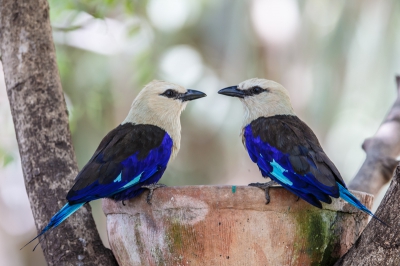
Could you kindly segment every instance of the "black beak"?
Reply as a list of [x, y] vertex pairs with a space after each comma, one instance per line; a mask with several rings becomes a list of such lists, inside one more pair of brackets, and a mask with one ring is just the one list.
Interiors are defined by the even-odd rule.
[[245, 93], [241, 90], [238, 89], [238, 86], [233, 86], [229, 87], [219, 90], [218, 93], [224, 95], [234, 97], [243, 98], [245, 97]]
[[188, 89], [186, 93], [182, 94], [179, 98], [182, 102], [187, 101], [191, 101], [200, 98], [208, 96], [204, 93], [200, 91], [192, 90]]

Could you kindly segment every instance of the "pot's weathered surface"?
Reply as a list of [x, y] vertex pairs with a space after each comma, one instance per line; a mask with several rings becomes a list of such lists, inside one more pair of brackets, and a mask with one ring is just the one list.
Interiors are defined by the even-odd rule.
[[[368, 216], [360, 212], [344, 201], [334, 199], [331, 205], [324, 204], [324, 209], [319, 209], [302, 200], [298, 200], [293, 194], [282, 188], [270, 188], [271, 202], [266, 206], [263, 191], [257, 188], [241, 186], [188, 186], [163, 188], [155, 190], [151, 206], [146, 203], [147, 192], [135, 199], [125, 202], [126, 206], [112, 200], [103, 200], [103, 209], [107, 216], [108, 237], [112, 250], [120, 265], [280, 265], [331, 265], [351, 247], [368, 222]], [[369, 209], [372, 205], [373, 196], [359, 192], [353, 192]]]

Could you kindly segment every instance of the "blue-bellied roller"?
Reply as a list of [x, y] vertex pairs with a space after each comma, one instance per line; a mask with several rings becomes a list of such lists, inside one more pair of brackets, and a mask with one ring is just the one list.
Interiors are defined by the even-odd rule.
[[272, 181], [265, 183], [254, 183], [248, 184], [265, 190], [267, 203], [270, 201], [269, 188], [277, 183], [299, 197], [318, 208], [322, 208], [321, 202], [331, 204], [333, 198], [341, 198], [357, 208], [380, 221], [377, 217], [356, 198], [348, 189], [338, 170], [323, 150], [316, 136], [310, 128], [297, 117], [292, 107], [289, 95], [286, 89], [278, 83], [270, 80], [254, 78], [242, 82], [238, 85], [222, 89], [217, 93], [239, 98], [244, 106], [244, 116], [242, 132], [242, 141], [252, 161], [256, 163], [263, 177], [269, 177]]
[[207, 96], [203, 92], [186, 89], [181, 86], [167, 82], [154, 80], [143, 88], [133, 102], [127, 116], [123, 122], [105, 136], [89, 161], [77, 175], [75, 183], [66, 196], [67, 202], [50, 220], [46, 227], [32, 240], [28, 244], [56, 227], [86, 203], [101, 198], [109, 198], [122, 202], [137, 196], [142, 193], [145, 189], [149, 189], [148, 202], [150, 202], [153, 190], [161, 186], [157, 183], [162, 176], [168, 164], [177, 154], [180, 148], [181, 132], [180, 116], [189, 101]]

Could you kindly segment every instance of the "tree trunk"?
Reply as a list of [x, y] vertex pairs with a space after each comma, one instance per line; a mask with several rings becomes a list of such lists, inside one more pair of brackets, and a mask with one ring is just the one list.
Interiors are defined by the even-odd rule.
[[[37, 227], [39, 231], [47, 224], [49, 220], [66, 202], [65, 197], [78, 171], [68, 126], [68, 117], [56, 62], [56, 58], [49, 18], [49, 7], [46, 0], [0, 0], [0, 48], [7, 91], [14, 123], [22, 165], [26, 188]], [[68, 219], [57, 229], [53, 230], [41, 243], [48, 265], [117, 265], [111, 251], [104, 247], [98, 233], [88, 204]]]
[[383, 219], [391, 227], [388, 227], [372, 219], [354, 245], [335, 265], [337, 266], [342, 265], [383, 265], [400, 265], [400, 231], [398, 226], [400, 223], [400, 201], [398, 200], [400, 197], [400, 188], [399, 184], [400, 180], [400, 166], [398, 166], [389, 188], [376, 213], [377, 216]]

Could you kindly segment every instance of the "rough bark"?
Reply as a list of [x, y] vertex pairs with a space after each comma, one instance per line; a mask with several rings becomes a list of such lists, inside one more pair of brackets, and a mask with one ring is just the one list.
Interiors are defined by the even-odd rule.
[[[65, 197], [66, 193], [71, 186], [78, 170], [71, 142], [71, 138], [68, 126], [68, 117], [56, 62], [56, 58], [49, 18], [49, 6], [45, 0], [0, 0], [0, 48], [8, 97], [10, 102], [26, 187], [37, 229], [40, 231], [48, 222], [52, 215], [58, 211], [66, 202]], [[79, 211], [68, 219], [57, 229], [51, 232], [41, 244], [43, 248], [45, 257], [49, 265], [117, 265], [111, 251], [104, 247], [98, 234], [91, 212], [90, 206], [86, 205]]]
[[396, 77], [398, 97], [383, 122], [374, 136], [365, 140], [362, 146], [367, 155], [366, 159], [355, 177], [349, 184], [349, 188], [353, 190], [363, 191], [372, 194], [376, 196], [382, 187], [390, 181], [397, 164], [396, 158], [400, 155], [400, 76]]
[[376, 213], [376, 215], [384, 220], [390, 227], [385, 226], [373, 219], [367, 226], [352, 248], [335, 264], [336, 266], [343, 265], [400, 265], [400, 231], [398, 226], [400, 223], [400, 201], [398, 200], [400, 197], [400, 188], [399, 184], [400, 180], [400, 166], [398, 166], [389, 188]]

